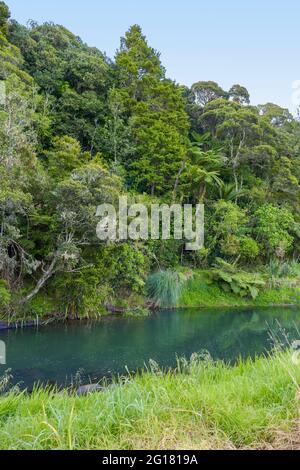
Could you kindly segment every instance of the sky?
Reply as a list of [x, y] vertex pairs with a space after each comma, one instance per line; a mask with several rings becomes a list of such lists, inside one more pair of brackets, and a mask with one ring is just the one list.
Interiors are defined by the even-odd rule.
[[[9, 5], [13, 18], [25, 25], [30, 18], [38, 22], [51, 21], [65, 26], [91, 46], [95, 46], [113, 58], [120, 42], [120, 38], [132, 24], [140, 24], [151, 46], [160, 51], [163, 64], [167, 70], [167, 76], [182, 84], [190, 86], [199, 80], [212, 80], [217, 82], [226, 90], [236, 83], [246, 86], [250, 93], [252, 105], [273, 102], [291, 110], [300, 99], [300, 0], [42, 0], [3, 0]], [[293, 82], [296, 89], [292, 89]]]

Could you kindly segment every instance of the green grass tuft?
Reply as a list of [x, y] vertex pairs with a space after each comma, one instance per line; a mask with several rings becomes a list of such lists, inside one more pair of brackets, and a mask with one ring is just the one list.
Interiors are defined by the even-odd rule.
[[149, 276], [146, 284], [146, 288], [148, 296], [157, 306], [161, 308], [174, 307], [178, 304], [178, 301], [184, 281], [183, 274], [171, 271], [160, 271]]

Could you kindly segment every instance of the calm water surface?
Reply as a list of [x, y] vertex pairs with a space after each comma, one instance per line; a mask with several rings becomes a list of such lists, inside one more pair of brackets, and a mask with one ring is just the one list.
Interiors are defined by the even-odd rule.
[[106, 318], [96, 323], [73, 323], [66, 325], [55, 325], [33, 329], [0, 332], [0, 339], [6, 343], [7, 355], [7, 366], [0, 365], [0, 377], [6, 369], [11, 369], [14, 383], [19, 383], [23, 386], [31, 387], [35, 382], [68, 385], [79, 370], [83, 371], [83, 380], [88, 383], [113, 374], [125, 374], [127, 369], [134, 371], [142, 367], [152, 359], [164, 367], [175, 367], [177, 357], [189, 357], [195, 352], [208, 351], [213, 358], [233, 362], [240, 357], [245, 358], [263, 354], [272, 349], [274, 344], [270, 338], [270, 332], [278, 336], [286, 343], [285, 334], [293, 341], [299, 339], [300, 323], [300, 309], [269, 308], [263, 309], [222, 310], [218, 309], [163, 311], [146, 318]]

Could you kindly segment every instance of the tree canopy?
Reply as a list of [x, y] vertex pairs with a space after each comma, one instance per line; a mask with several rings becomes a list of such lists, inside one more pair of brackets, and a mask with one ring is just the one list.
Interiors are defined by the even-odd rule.
[[[219, 258], [228, 263], [235, 263], [246, 269], [256, 263], [267, 264], [274, 258], [281, 261], [300, 258], [300, 123], [289, 111], [273, 103], [251, 106], [249, 92], [243, 85], [235, 84], [227, 91], [214, 81], [199, 81], [190, 88], [181, 86], [167, 77], [159, 52], [150, 46], [140, 26], [132, 25], [122, 38], [114, 61], [96, 48], [90, 47], [64, 27], [51, 23], [39, 24], [32, 22], [26, 27], [11, 19], [8, 7], [0, 1], [0, 79], [5, 87], [5, 99], [0, 102], [0, 263], [1, 308], [20, 305], [29, 307], [43, 295], [66, 312], [93, 311], [115, 296], [144, 293], [144, 282], [148, 274], [158, 266], [173, 269], [179, 266], [211, 268]], [[194, 256], [184, 251], [184, 242], [179, 240], [106, 244], [96, 238], [96, 205], [107, 202], [117, 202], [120, 195], [127, 195], [132, 201], [152, 203], [206, 204], [206, 248]]]

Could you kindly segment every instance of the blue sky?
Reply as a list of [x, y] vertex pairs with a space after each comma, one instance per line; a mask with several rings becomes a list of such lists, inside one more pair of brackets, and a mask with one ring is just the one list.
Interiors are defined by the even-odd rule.
[[119, 39], [131, 24], [137, 23], [141, 25], [151, 45], [161, 52], [162, 61], [167, 70], [167, 75], [178, 82], [189, 85], [200, 80], [215, 80], [227, 90], [232, 84], [239, 83], [247, 87], [250, 92], [253, 105], [270, 101], [292, 109], [292, 83], [300, 78], [300, 1], [294, 0], [146, 0], [5, 0], [11, 9], [12, 17], [25, 24], [29, 18], [39, 22], [50, 21], [64, 25], [90, 45], [98, 47], [112, 58], [119, 45]]

